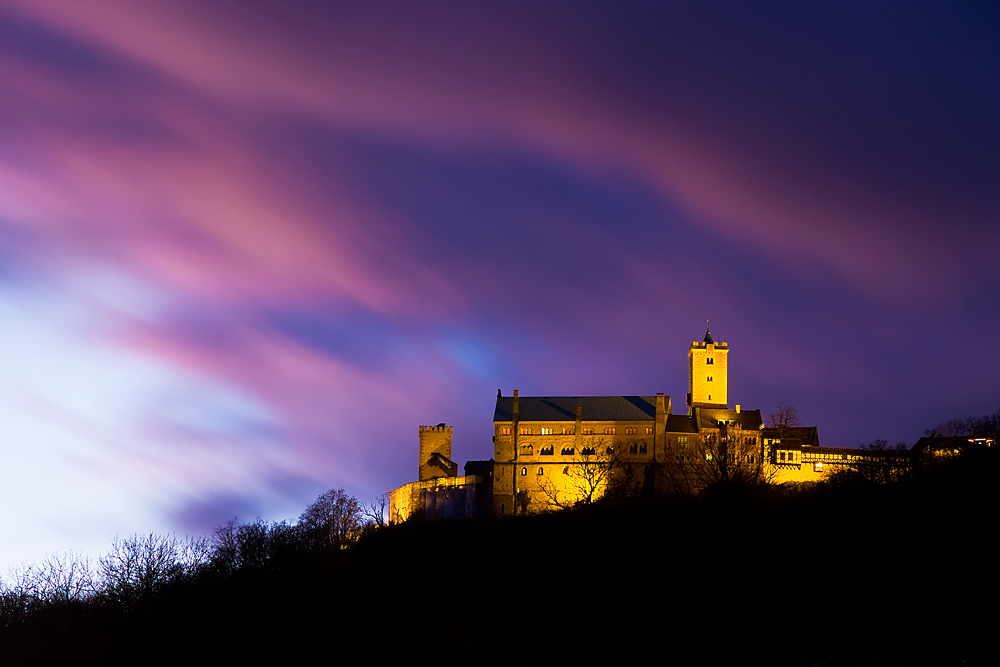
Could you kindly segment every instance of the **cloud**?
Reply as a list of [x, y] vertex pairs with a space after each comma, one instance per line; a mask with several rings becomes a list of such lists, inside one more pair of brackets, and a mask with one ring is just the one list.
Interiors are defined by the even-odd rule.
[[415, 425], [453, 421], [471, 458], [489, 458], [490, 404], [496, 385], [541, 393], [685, 393], [684, 351], [708, 315], [733, 345], [734, 383], [764, 408], [799, 392], [802, 413], [820, 415], [835, 444], [850, 444], [876, 417], [849, 423], [851, 409], [904, 419], [896, 404], [929, 406], [935, 386], [958, 385], [950, 410], [988, 394], [986, 378], [946, 365], [956, 340], [995, 325], [998, 150], [995, 40], [976, 8], [900, 10], [876, 2], [863, 16], [831, 4], [729, 4], [682, 7], [595, 2], [426, 3], [389, 10], [378, 3], [87, 3], [38, 0], [5, 5], [0, 23], [0, 307], [8, 307], [8, 408], [39, 455], [18, 460], [25, 467], [58, 465], [51, 479], [96, 498], [81, 504], [101, 526], [207, 526], [214, 511], [286, 512], [307, 487], [337, 485], [364, 496], [411, 479]]

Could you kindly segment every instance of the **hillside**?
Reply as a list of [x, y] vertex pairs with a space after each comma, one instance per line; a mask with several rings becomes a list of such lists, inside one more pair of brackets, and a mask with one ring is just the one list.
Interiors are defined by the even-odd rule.
[[94, 600], [49, 604], [22, 621], [12, 621], [8, 604], [2, 649], [8, 664], [236, 663], [243, 661], [386, 664], [400, 661], [521, 665], [644, 661], [656, 664], [719, 664], [734, 661], [782, 665], [843, 664], [974, 664], [992, 629], [991, 605], [996, 592], [993, 556], [996, 455], [989, 451], [969, 456], [910, 481], [887, 486], [717, 492], [696, 498], [669, 498], [600, 504], [555, 514], [491, 521], [412, 523], [380, 529], [346, 550], [299, 548], [274, 551], [269, 561], [221, 573], [218, 569], [179, 579], [130, 608]]

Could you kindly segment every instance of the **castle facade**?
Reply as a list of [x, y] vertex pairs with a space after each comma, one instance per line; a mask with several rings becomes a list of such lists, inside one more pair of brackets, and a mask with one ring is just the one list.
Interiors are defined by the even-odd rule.
[[835, 470], [853, 464], [861, 454], [857, 449], [820, 447], [818, 428], [788, 425], [766, 428], [759, 410], [728, 405], [728, 343], [714, 341], [708, 330], [703, 341], [693, 341], [688, 350], [689, 380], [685, 414], [673, 413], [671, 397], [664, 394], [628, 396], [520, 396], [517, 389], [508, 397], [499, 390], [494, 413], [493, 458], [487, 461], [472, 461], [465, 465], [465, 476], [457, 476], [458, 465], [451, 461], [451, 426], [420, 427], [419, 480], [390, 492], [390, 520], [399, 521], [414, 515], [455, 518], [543, 511], [594, 500], [608, 493], [693, 493], [720, 480], [773, 483], [818, 481]]

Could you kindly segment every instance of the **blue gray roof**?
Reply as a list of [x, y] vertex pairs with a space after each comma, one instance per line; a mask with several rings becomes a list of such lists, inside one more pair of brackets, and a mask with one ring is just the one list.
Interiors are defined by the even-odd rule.
[[[576, 407], [579, 403], [582, 407], [582, 420], [587, 421], [639, 421], [654, 420], [656, 413], [656, 396], [629, 396], [537, 397], [519, 396], [519, 419], [523, 421], [575, 421]], [[499, 396], [497, 400], [494, 418], [495, 422], [512, 421], [513, 397]]]

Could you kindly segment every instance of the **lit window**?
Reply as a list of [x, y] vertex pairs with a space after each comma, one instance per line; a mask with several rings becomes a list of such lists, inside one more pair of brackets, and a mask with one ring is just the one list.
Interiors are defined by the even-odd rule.
[[646, 435], [652, 435], [654, 430], [654, 428], [652, 427], [646, 427], [645, 432], [646, 430]]
[[531, 428], [522, 426], [520, 429], [519, 433], [522, 435], [530, 435], [531, 433]]
[[528, 475], [527, 474], [527, 468], [525, 467], [523, 467], [521, 471], [521, 475], [524, 476]]
[[625, 432], [626, 435], [633, 435], [637, 433], [637, 428], [635, 427], [626, 427]]
[[563, 427], [562, 430], [562, 434], [565, 435], [574, 435], [575, 433], [575, 427]]
[[583, 435], [593, 435], [594, 433], [594, 429], [592, 428], [584, 428], [583, 431]]
[[510, 427], [503, 427], [502, 430], [502, 435], [510, 435]]
[[541, 432], [542, 435], [549, 435], [553, 434], [553, 430], [552, 428], [542, 427]]
[[682, 437], [678, 437], [678, 444], [680, 449], [686, 449], [688, 445], [688, 438], [685, 436], [680, 436]]
[[604, 434], [607, 435], [614, 435], [615, 433], [615, 427], [606, 427], [604, 430]]

